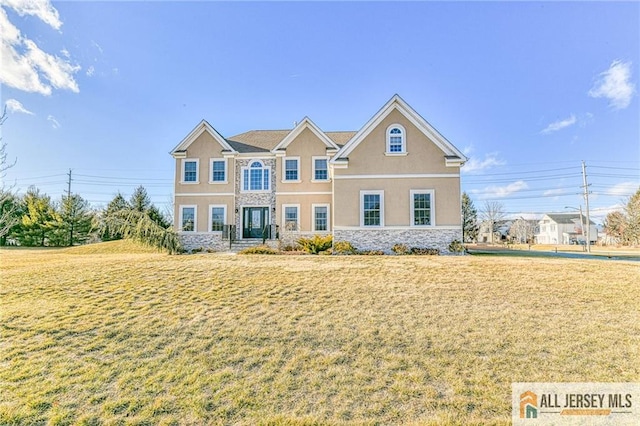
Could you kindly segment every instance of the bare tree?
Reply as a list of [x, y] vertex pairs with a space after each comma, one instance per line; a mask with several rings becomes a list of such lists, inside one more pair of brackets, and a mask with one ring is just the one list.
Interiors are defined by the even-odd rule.
[[481, 215], [482, 220], [488, 224], [490, 232], [490, 243], [494, 243], [494, 235], [498, 230], [500, 221], [504, 220], [505, 216], [504, 208], [503, 204], [497, 201], [485, 201]]
[[516, 242], [521, 243], [530, 243], [533, 239], [534, 234], [535, 230], [535, 225], [533, 221], [529, 221], [522, 218], [518, 218], [518, 219], [514, 221], [509, 230], [509, 234]]
[[[14, 160], [11, 164], [7, 160], [7, 144], [0, 138], [0, 181], [2, 181], [2, 185], [0, 187], [0, 240], [4, 240], [4, 239], [12, 228], [17, 224], [19, 218], [16, 214], [17, 206], [12, 186], [5, 186], [5, 181], [6, 171], [15, 165], [16, 161]], [[6, 105], [0, 118], [0, 126], [3, 125], [7, 118]]]

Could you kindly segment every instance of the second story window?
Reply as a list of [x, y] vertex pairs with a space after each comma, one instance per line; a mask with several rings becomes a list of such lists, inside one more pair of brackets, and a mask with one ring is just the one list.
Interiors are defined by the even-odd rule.
[[188, 159], [184, 159], [183, 164], [182, 178], [183, 183], [198, 183], [198, 160], [196, 159], [192, 160]]
[[288, 158], [284, 157], [284, 176], [283, 181], [299, 181], [299, 158]]
[[325, 181], [329, 180], [327, 158], [323, 158], [313, 157], [313, 180], [318, 181]]
[[268, 191], [270, 188], [270, 167], [266, 167], [260, 160], [255, 160], [250, 163], [248, 167], [243, 168], [243, 178], [242, 187], [243, 191]]
[[211, 182], [222, 183], [226, 182], [226, 160], [211, 160]]
[[396, 124], [389, 127], [387, 131], [387, 154], [402, 154], [406, 152], [405, 133], [404, 128], [401, 126]]

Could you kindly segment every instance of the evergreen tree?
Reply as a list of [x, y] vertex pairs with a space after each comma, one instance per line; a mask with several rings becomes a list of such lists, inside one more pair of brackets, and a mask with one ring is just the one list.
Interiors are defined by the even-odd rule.
[[152, 204], [150, 199], [146, 190], [143, 186], [138, 186], [134, 191], [130, 199], [129, 204], [130, 208], [136, 211], [140, 212], [144, 212], [148, 211]]
[[63, 243], [59, 245], [65, 245], [72, 246], [72, 245], [85, 243], [89, 238], [92, 227], [93, 213], [90, 209], [89, 203], [80, 196], [81, 195], [73, 194], [70, 196], [64, 196], [59, 206], [59, 214], [61, 221], [58, 231], [61, 235]]
[[625, 212], [627, 220], [626, 227], [626, 239], [630, 244], [635, 245], [640, 244], [640, 187], [629, 199], [625, 208]]
[[101, 240], [106, 241], [122, 239], [123, 235], [114, 229], [109, 228], [106, 218], [115, 214], [120, 211], [129, 210], [130, 206], [120, 192], [109, 202], [109, 203], [104, 211], [100, 215], [98, 227]]
[[18, 226], [15, 235], [20, 245], [27, 246], [45, 246], [48, 242], [48, 240], [59, 226], [60, 218], [52, 205], [50, 197], [41, 193], [38, 189], [32, 186], [28, 190], [23, 199], [22, 208], [25, 212], [22, 216], [20, 226]]
[[472, 201], [466, 192], [463, 192], [462, 197], [462, 208], [463, 228], [464, 242], [473, 242], [477, 239], [478, 231], [477, 215], [477, 211]]

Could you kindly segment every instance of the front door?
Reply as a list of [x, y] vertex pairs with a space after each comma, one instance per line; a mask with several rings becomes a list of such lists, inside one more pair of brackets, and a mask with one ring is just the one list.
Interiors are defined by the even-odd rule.
[[243, 238], [263, 238], [263, 230], [268, 224], [268, 207], [245, 207], [243, 210]]

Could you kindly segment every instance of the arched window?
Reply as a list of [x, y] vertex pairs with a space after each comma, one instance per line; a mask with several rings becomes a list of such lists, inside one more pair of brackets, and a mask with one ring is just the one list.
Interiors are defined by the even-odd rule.
[[243, 167], [243, 180], [242, 187], [244, 191], [268, 191], [270, 187], [270, 167], [266, 167], [260, 160], [255, 160], [250, 162], [248, 167]]
[[394, 154], [406, 153], [406, 146], [405, 139], [406, 141], [405, 130], [401, 125], [397, 124], [392, 124], [387, 130], [387, 153]]

